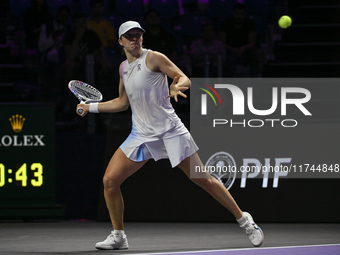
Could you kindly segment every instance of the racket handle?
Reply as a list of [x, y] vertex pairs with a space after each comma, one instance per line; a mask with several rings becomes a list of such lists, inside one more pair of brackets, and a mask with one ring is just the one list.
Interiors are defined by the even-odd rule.
[[[77, 110], [78, 114], [82, 114], [84, 111], [82, 107], [79, 107]], [[80, 104], [84, 104], [86, 103], [82, 100], [80, 100]]]

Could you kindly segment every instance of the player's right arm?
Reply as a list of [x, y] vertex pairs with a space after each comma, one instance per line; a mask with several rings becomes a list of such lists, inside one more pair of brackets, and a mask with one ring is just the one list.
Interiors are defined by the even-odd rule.
[[[128, 97], [126, 93], [125, 88], [122, 77], [122, 66], [122, 62], [119, 68], [120, 79], [119, 86], [119, 96], [116, 98], [112, 100], [104, 102], [102, 102], [98, 104], [98, 108], [99, 112], [110, 113], [114, 113], [124, 111], [128, 109], [129, 107], [129, 102]], [[87, 105], [82, 105], [83, 108], [85, 112], [88, 112], [89, 108], [89, 107], [88, 103]]]

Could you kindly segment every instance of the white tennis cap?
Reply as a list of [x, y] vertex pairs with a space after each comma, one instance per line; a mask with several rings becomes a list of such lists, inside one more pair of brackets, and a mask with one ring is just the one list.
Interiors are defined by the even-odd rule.
[[128, 21], [124, 23], [119, 27], [119, 38], [121, 38], [121, 36], [127, 32], [132, 29], [137, 28], [143, 31], [144, 32], [146, 31], [141, 27], [139, 23], [134, 21]]

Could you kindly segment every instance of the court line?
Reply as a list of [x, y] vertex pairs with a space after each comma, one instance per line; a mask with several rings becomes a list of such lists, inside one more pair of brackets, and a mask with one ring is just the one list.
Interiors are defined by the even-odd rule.
[[196, 250], [191, 251], [179, 252], [164, 252], [158, 253], [160, 252], [138, 253], [134, 253], [134, 255], [139, 255], [152, 254], [156, 255], [171, 254], [181, 254], [200, 253], [208, 253], [208, 252], [212, 253], [217, 252], [236, 251], [240, 251], [259, 250], [278, 249], [284, 249], [299, 248], [318, 247], [338, 246], [340, 247], [340, 244], [324, 244], [320, 245], [311, 245], [291, 246], [272, 247], [254, 248], [248, 248], [236, 249], [238, 248], [233, 249], [229, 249], [209, 250], [200, 250], [194, 251]]

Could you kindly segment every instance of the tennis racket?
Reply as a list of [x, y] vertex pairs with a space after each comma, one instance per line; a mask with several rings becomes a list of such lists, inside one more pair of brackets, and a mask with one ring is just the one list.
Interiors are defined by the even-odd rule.
[[[103, 97], [100, 91], [95, 88], [87, 83], [76, 80], [71, 80], [68, 85], [69, 88], [72, 93], [79, 99], [81, 105], [82, 104], [87, 104], [93, 102], [98, 102], [102, 101]], [[83, 108], [79, 107], [77, 111], [78, 111], [79, 115], [83, 113]]]

